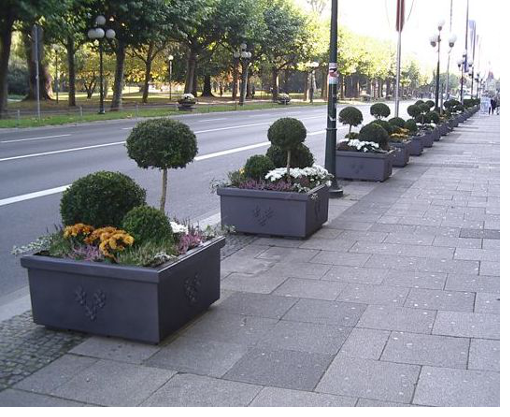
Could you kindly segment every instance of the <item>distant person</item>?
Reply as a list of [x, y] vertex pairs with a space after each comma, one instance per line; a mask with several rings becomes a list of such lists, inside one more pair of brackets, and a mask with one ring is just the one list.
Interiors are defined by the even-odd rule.
[[495, 111], [497, 106], [497, 101], [496, 97], [494, 97], [490, 99], [491, 107], [489, 109], [489, 114], [494, 114]]
[[498, 96], [500, 95], [496, 96], [496, 114], [499, 115], [500, 113], [500, 96]]

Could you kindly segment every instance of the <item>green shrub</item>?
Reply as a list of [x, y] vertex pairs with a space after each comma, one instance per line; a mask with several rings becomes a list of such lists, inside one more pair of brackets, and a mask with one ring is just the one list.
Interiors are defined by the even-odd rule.
[[[303, 168], [313, 166], [315, 159], [309, 148], [305, 144], [300, 144], [292, 151], [290, 164], [291, 168]], [[275, 145], [271, 145], [267, 151], [266, 156], [269, 157], [276, 167], [285, 167], [287, 164], [287, 153]]]
[[254, 155], [249, 158], [246, 163], [244, 169], [244, 175], [248, 178], [255, 180], [263, 180], [268, 172], [275, 169], [275, 165], [271, 159], [267, 156], [263, 155]]
[[379, 143], [380, 149], [388, 149], [389, 135], [385, 129], [376, 123], [371, 123], [360, 129], [359, 135], [359, 141], [367, 141]]
[[465, 110], [465, 106], [461, 104], [457, 104], [453, 109], [454, 111], [459, 112], [464, 112]]
[[424, 101], [422, 100], [417, 100], [415, 103], [415, 105], [419, 106], [420, 105], [424, 104]]
[[392, 124], [384, 120], [374, 120], [372, 123], [376, 124], [380, 126], [385, 129], [388, 134], [391, 135], [393, 132], [394, 134], [395, 129]]
[[135, 160], [139, 167], [146, 169], [151, 167], [161, 169], [163, 178], [162, 192], [160, 204], [160, 210], [164, 212], [166, 203], [167, 181], [167, 170], [173, 168], [184, 168], [188, 163], [192, 161], [198, 152], [196, 137], [189, 127], [183, 123], [175, 120], [161, 118], [141, 122], [136, 125], [127, 139], [126, 144], [129, 157]]
[[452, 109], [456, 106], [460, 104], [461, 103], [457, 100], [455, 99], [451, 99], [446, 101], [445, 100], [444, 104], [443, 104], [446, 109]]
[[416, 122], [412, 119], [408, 119], [405, 123], [405, 124], [404, 128], [408, 130], [412, 133], [416, 133], [418, 129]]
[[126, 213], [135, 207], [145, 204], [146, 192], [129, 177], [121, 173], [116, 172], [100, 171], [81, 178], [74, 182], [63, 194], [60, 204], [60, 209], [63, 225], [72, 225], [78, 223], [84, 223], [96, 227], [112, 226], [119, 227]]
[[388, 122], [392, 125], [401, 128], [405, 128], [405, 120], [402, 118], [398, 117], [394, 117], [388, 120]]
[[429, 110], [435, 107], [435, 102], [431, 100], [427, 100], [424, 104], [426, 104], [428, 106]]
[[431, 111], [426, 114], [426, 117], [429, 121], [434, 123], [437, 124], [440, 122], [440, 116], [438, 112], [434, 111]]
[[169, 219], [166, 215], [159, 210], [149, 206], [140, 206], [134, 208], [127, 213], [122, 222], [122, 229], [131, 235], [135, 240], [135, 245], [139, 245], [148, 241], [156, 241], [171, 240], [173, 239], [173, 235]]
[[391, 112], [389, 106], [384, 103], [374, 103], [370, 108], [370, 114], [378, 119], [385, 118], [389, 116]]
[[429, 112], [430, 110], [429, 106], [425, 103], [419, 106], [419, 108], [422, 114], [425, 114]]
[[178, 252], [175, 246], [172, 242], [166, 241], [157, 242], [153, 241], [148, 241], [138, 245], [132, 246], [121, 252], [117, 255], [116, 260], [117, 264], [145, 267], [156, 267], [166, 262], [176, 259]]
[[271, 125], [268, 131], [268, 138], [271, 143], [272, 144], [278, 147], [287, 153], [287, 161], [286, 165], [287, 169], [287, 174], [290, 178], [290, 164], [292, 153], [298, 146], [298, 145], [303, 143], [307, 134], [306, 128], [300, 120], [293, 118], [281, 118]]
[[419, 106], [415, 104], [416, 105], [411, 105], [407, 108], [407, 112], [412, 118], [416, 120], [421, 114], [421, 110]]
[[363, 119], [363, 115], [360, 110], [351, 106], [349, 106], [342, 109], [339, 114], [339, 121], [345, 125], [349, 125], [349, 132], [350, 134], [353, 126], [357, 126], [362, 123]]
[[350, 132], [345, 135], [345, 138], [350, 139], [358, 139], [359, 137], [359, 133], [357, 132]]

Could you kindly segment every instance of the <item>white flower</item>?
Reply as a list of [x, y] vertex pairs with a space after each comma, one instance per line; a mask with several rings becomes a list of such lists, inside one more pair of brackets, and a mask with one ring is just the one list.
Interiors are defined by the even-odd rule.
[[174, 234], [187, 233], [188, 231], [188, 227], [175, 222], [170, 222], [171, 227]]
[[182, 95], [182, 99], [185, 100], [194, 100], [195, 98], [193, 94], [189, 93], [186, 93]]

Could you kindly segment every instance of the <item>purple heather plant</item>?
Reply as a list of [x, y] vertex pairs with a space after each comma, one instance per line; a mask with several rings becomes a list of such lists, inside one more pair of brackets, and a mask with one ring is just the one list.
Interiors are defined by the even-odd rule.
[[201, 233], [195, 230], [191, 230], [190, 233], [184, 234], [180, 236], [178, 244], [178, 251], [180, 255], [185, 254], [189, 250], [193, 248], [197, 247], [205, 240]]
[[288, 192], [293, 191], [293, 185], [286, 181], [281, 180], [273, 183], [268, 181], [258, 181], [250, 179], [239, 184], [238, 188], [242, 189], [257, 190], [262, 190], [277, 191]]
[[100, 250], [99, 247], [91, 245], [82, 245], [78, 246], [74, 246], [71, 251], [67, 256], [71, 259], [76, 260], [81, 260], [95, 262], [99, 262], [104, 260], [104, 256]]

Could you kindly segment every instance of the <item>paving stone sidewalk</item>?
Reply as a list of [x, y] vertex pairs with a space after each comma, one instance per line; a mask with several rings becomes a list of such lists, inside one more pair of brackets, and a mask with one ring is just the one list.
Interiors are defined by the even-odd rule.
[[222, 261], [222, 298], [209, 311], [158, 346], [144, 345], [113, 339], [91, 337], [33, 375], [0, 392], [0, 405], [81, 406], [356, 406], [499, 406], [499, 272], [500, 188], [499, 116], [474, 116], [419, 157], [383, 183], [346, 182], [344, 199], [330, 201], [330, 222], [308, 240], [258, 238]]

